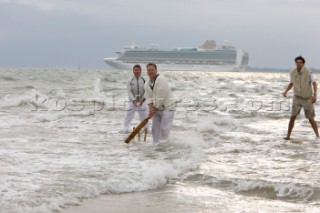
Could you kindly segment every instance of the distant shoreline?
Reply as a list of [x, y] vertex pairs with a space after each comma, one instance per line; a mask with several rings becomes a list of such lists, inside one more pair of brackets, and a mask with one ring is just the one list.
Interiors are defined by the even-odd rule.
[[[73, 70], [116, 70], [111, 68], [111, 69], [107, 66], [104, 68], [71, 68], [73, 67], [65, 68], [57, 68], [39, 67], [32, 67], [34, 68], [28, 67], [0, 67], [0, 71], [4, 71], [16, 69], [19, 70], [25, 69], [46, 70], [51, 70], [49, 69], [58, 70], [66, 70], [64, 71]], [[290, 72], [293, 68], [294, 67], [285, 69], [281, 68], [270, 68], [252, 67], [248, 67], [243, 71], [239, 71], [242, 72], [264, 72], [268, 73], [269, 72], [273, 73], [274, 72], [283, 73]], [[308, 67], [310, 69], [315, 73], [320, 73], [320, 69], [316, 68]], [[230, 71], [225, 71], [228, 72]]]
[[[246, 72], [291, 72], [289, 71], [293, 69], [293, 67], [291, 68], [286, 69], [276, 68], [265, 68], [251, 67], [247, 67], [245, 71]], [[311, 70], [316, 73], [320, 73], [320, 69], [309, 67], [307, 68], [311, 69]]]

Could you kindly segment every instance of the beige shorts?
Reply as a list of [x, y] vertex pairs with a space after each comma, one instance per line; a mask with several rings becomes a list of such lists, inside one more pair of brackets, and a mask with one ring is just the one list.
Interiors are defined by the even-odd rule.
[[305, 116], [307, 118], [313, 118], [315, 117], [315, 113], [314, 106], [312, 103], [311, 98], [305, 99], [306, 98], [302, 98], [295, 96], [293, 97], [292, 108], [292, 115], [295, 116], [299, 115], [300, 113], [301, 108], [305, 109], [304, 110]]

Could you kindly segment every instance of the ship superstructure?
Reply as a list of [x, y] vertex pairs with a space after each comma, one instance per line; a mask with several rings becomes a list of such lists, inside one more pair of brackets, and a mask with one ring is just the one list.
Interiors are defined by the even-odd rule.
[[175, 48], [171, 50], [162, 50], [158, 48], [158, 45], [153, 45], [149, 48], [140, 48], [134, 44], [127, 46], [121, 51], [117, 52], [118, 56], [113, 58], [105, 58], [104, 61], [113, 68], [120, 69], [131, 69], [134, 64], [139, 64], [143, 66], [150, 62], [156, 63], [159, 70], [170, 71], [244, 71], [248, 63], [249, 55], [247, 51], [239, 50], [232, 46], [230, 42], [226, 40], [219, 48], [213, 40], [208, 40], [198, 47], [185, 47]]

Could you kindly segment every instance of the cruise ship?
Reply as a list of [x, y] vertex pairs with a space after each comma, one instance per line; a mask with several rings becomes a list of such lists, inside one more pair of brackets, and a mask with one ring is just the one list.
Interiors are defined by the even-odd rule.
[[248, 51], [237, 49], [228, 41], [224, 41], [221, 46], [217, 46], [215, 40], [208, 40], [198, 47], [182, 47], [166, 50], [159, 49], [158, 45], [153, 45], [149, 48], [141, 48], [134, 44], [124, 47], [122, 51], [116, 52], [118, 57], [106, 58], [104, 59], [105, 63], [114, 68], [120, 70], [126, 70], [131, 69], [135, 64], [139, 64], [144, 67], [151, 62], [157, 64], [158, 70], [169, 71], [210, 71], [214, 72], [221, 71], [245, 71], [249, 58]]

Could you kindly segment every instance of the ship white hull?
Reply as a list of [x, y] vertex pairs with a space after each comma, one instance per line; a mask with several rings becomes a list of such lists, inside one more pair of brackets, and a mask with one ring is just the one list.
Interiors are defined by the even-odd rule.
[[[217, 72], [230, 71], [235, 72], [240, 71], [244, 71], [246, 67], [242, 66], [230, 65], [220, 65], [188, 64], [177, 64], [169, 63], [167, 64], [154, 62], [157, 66], [158, 70], [165, 71], [200, 71]], [[132, 68], [135, 64], [139, 64], [144, 68], [145, 68], [147, 63], [131, 63], [127, 62], [125, 63], [122, 61], [115, 58], [105, 58], [104, 60], [106, 64], [107, 64], [113, 68], [121, 70], [131, 70]]]

